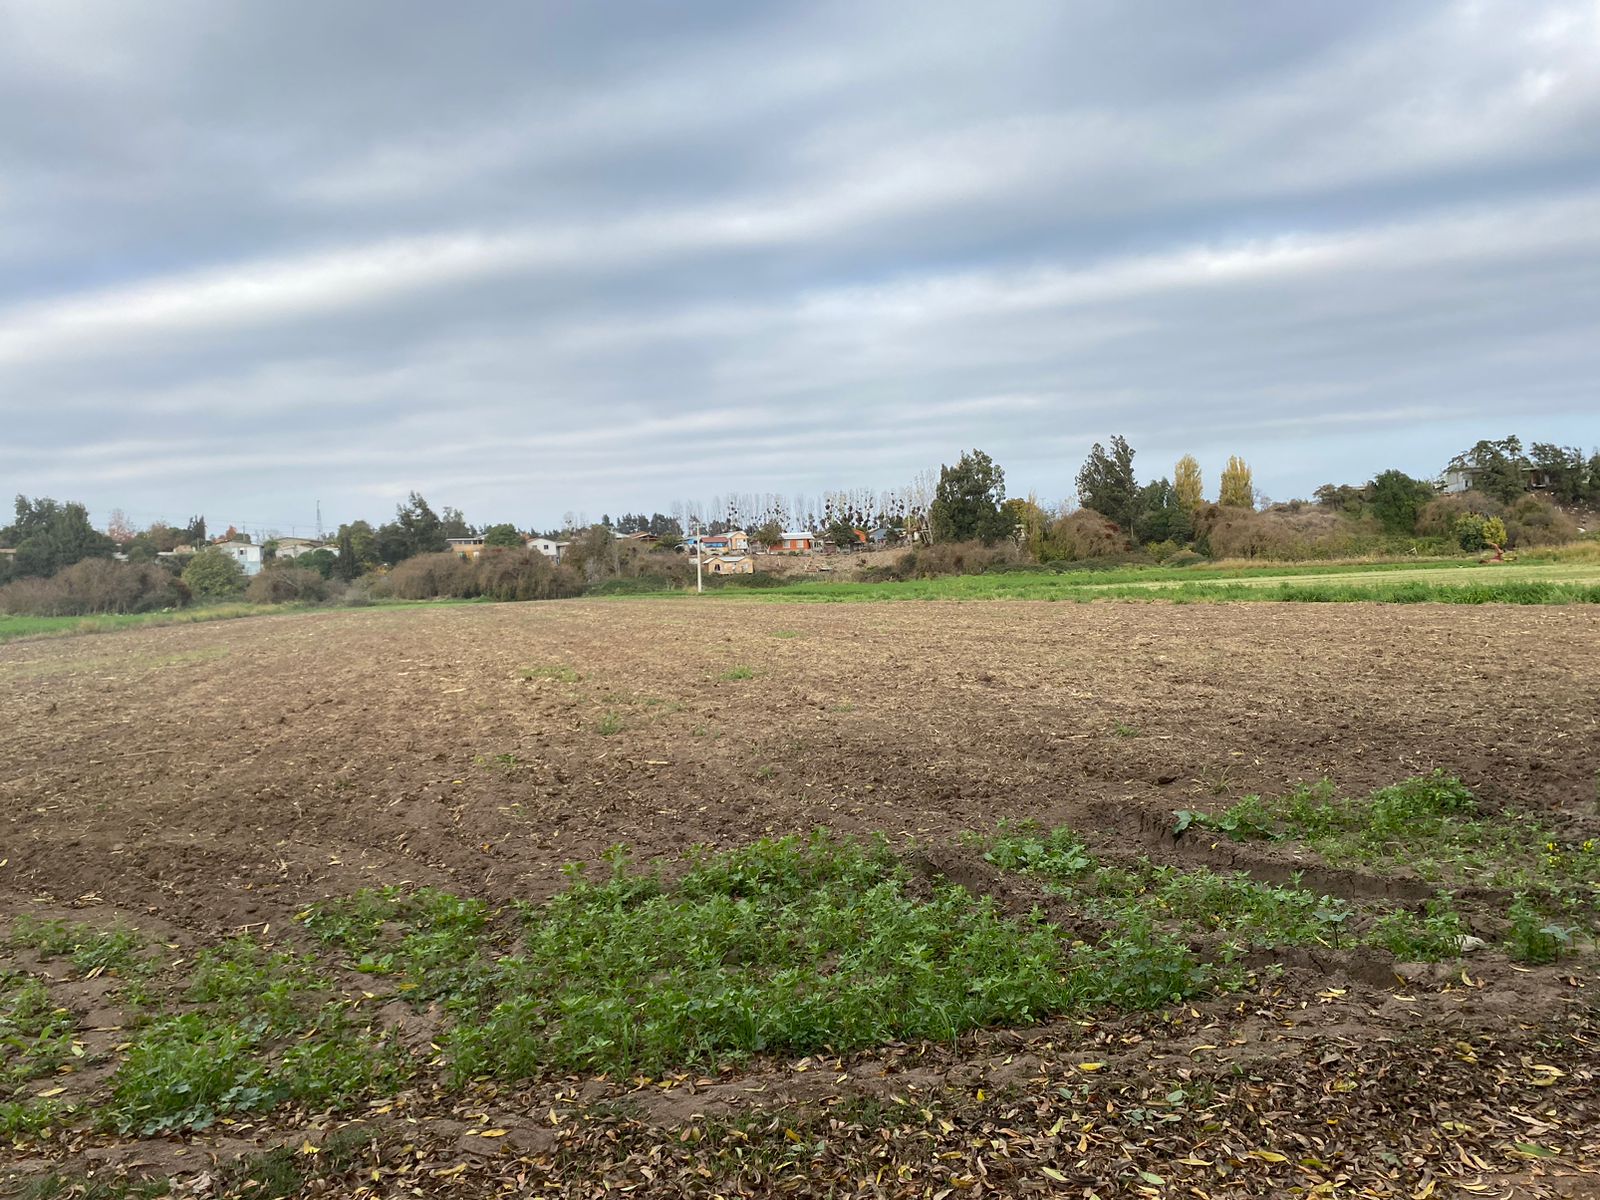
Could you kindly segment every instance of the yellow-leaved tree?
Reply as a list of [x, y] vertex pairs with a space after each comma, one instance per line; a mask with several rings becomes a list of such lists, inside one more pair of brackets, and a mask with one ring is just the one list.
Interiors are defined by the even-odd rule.
[[1203, 501], [1203, 481], [1200, 467], [1196, 459], [1190, 454], [1185, 454], [1175, 463], [1173, 482], [1174, 501], [1177, 507], [1185, 511], [1191, 511], [1200, 506]]
[[1253, 477], [1250, 469], [1243, 459], [1236, 455], [1229, 458], [1228, 463], [1221, 476], [1219, 498], [1219, 506], [1254, 509]]

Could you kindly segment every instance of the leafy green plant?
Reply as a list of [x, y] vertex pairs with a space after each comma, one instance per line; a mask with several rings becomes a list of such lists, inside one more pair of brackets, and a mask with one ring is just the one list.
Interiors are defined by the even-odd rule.
[[25, 914], [14, 921], [11, 939], [12, 944], [31, 947], [46, 957], [70, 956], [75, 970], [85, 974], [91, 971], [131, 967], [143, 942], [136, 930], [120, 926], [102, 930], [85, 923], [74, 923], [59, 919], [41, 919]]
[[52, 1100], [0, 1102], [0, 1139], [10, 1139], [36, 1135], [58, 1123], [72, 1111]]
[[1381, 916], [1374, 921], [1369, 940], [1373, 944], [1386, 949], [1400, 961], [1429, 961], [1452, 957], [1458, 953], [1468, 932], [1448, 892], [1426, 901], [1422, 915], [1401, 908]]
[[724, 681], [737, 681], [753, 679], [756, 675], [756, 671], [751, 667], [744, 665], [737, 665], [721, 673], [719, 678]]
[[1510, 927], [1508, 938], [1508, 952], [1517, 960], [1533, 964], [1553, 963], [1570, 951], [1576, 929], [1549, 920], [1530, 896], [1524, 893], [1517, 893], [1509, 909]]
[[0, 973], [0, 1097], [5, 1097], [27, 1081], [50, 1073], [71, 1057], [75, 1021], [70, 1012], [54, 1004], [46, 985], [36, 978], [19, 973]]
[[579, 682], [582, 677], [579, 672], [569, 666], [558, 664], [551, 664], [524, 668], [521, 672], [522, 680], [549, 679], [569, 684]]

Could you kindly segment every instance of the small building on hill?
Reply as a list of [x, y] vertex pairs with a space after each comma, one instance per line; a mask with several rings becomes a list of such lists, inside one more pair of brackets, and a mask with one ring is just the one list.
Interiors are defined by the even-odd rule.
[[815, 546], [815, 535], [809, 531], [784, 531], [776, 549], [787, 552], [810, 552]]
[[754, 570], [754, 560], [746, 555], [717, 555], [703, 559], [703, 569], [710, 574], [752, 574]]
[[295, 559], [301, 555], [320, 549], [330, 549], [337, 553], [336, 548], [328, 546], [325, 542], [315, 539], [293, 536], [275, 538], [275, 556], [280, 559]]
[[450, 552], [458, 554], [462, 558], [475, 561], [483, 552], [485, 544], [483, 536], [469, 537], [447, 538], [447, 547]]
[[526, 549], [536, 551], [555, 561], [559, 562], [565, 548], [571, 543], [564, 541], [559, 541], [543, 537], [528, 537], [523, 540]]
[[216, 544], [213, 548], [234, 559], [241, 567], [246, 576], [254, 576], [260, 573], [263, 563], [262, 546], [251, 543], [232, 541]]

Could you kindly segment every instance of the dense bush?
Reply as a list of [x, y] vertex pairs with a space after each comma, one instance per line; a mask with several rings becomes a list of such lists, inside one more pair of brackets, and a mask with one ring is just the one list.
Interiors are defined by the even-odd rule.
[[477, 595], [474, 564], [450, 551], [415, 555], [398, 563], [389, 575], [390, 591], [394, 598], [416, 600], [442, 598], [467, 598]]
[[1518, 547], [1561, 544], [1575, 539], [1579, 534], [1578, 525], [1570, 516], [1541, 497], [1529, 494], [1520, 498], [1510, 506], [1510, 510], [1504, 517], [1511, 545]]
[[190, 602], [190, 589], [163, 565], [148, 563], [124, 563], [103, 559], [84, 559], [47, 579], [31, 578], [19, 580], [0, 589], [0, 612], [16, 615], [67, 616], [107, 613], [135, 613], [178, 607]]
[[581, 589], [572, 573], [563, 569], [542, 553], [519, 549], [487, 550], [474, 565], [475, 594], [497, 600], [513, 601], [553, 599], [576, 595]]
[[246, 578], [243, 569], [235, 558], [215, 548], [208, 548], [195, 555], [184, 568], [182, 578], [194, 596], [204, 599], [223, 599], [237, 596], [245, 588]]
[[1293, 502], [1262, 511], [1207, 505], [1196, 513], [1197, 550], [1216, 559], [1249, 559], [1295, 562], [1406, 554], [1429, 555], [1454, 553], [1458, 549], [1451, 529], [1430, 527], [1426, 536], [1411, 536], [1386, 532], [1376, 517], [1352, 517], [1336, 510]]
[[1525, 494], [1506, 504], [1491, 496], [1478, 492], [1466, 492], [1437, 497], [1425, 506], [1418, 515], [1418, 533], [1455, 538], [1465, 532], [1468, 538], [1462, 543], [1470, 549], [1482, 549], [1470, 535], [1475, 522], [1463, 522], [1463, 517], [1498, 518], [1504, 522], [1508, 546], [1515, 548], [1559, 544], [1578, 537], [1578, 526], [1570, 517], [1539, 495]]
[[1008, 542], [986, 545], [979, 541], [941, 542], [926, 546], [916, 546], [886, 565], [870, 567], [860, 577], [866, 581], [885, 582], [935, 578], [952, 575], [979, 574], [998, 566], [1021, 562], [1021, 552], [1015, 545]]
[[1116, 523], [1098, 512], [1084, 508], [1057, 518], [1047, 530], [1040, 553], [1041, 561], [1074, 561], [1114, 557], [1128, 554], [1133, 547], [1126, 534]]
[[512, 601], [562, 598], [579, 594], [583, 590], [576, 573], [533, 550], [487, 550], [474, 562], [452, 553], [417, 555], [398, 564], [388, 577], [387, 593], [398, 599], [477, 598]]
[[245, 599], [251, 603], [266, 604], [320, 602], [329, 597], [329, 584], [318, 571], [291, 566], [276, 566], [263, 571], [251, 580], [245, 592]]

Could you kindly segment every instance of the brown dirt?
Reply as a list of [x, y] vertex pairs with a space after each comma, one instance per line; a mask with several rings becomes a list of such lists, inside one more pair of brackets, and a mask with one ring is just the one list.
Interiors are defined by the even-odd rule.
[[[822, 824], [937, 840], [1008, 817], [1030, 817], [1143, 840], [1172, 813], [1327, 775], [1354, 792], [1439, 766], [1460, 776], [1490, 803], [1513, 801], [1582, 819], [1595, 812], [1600, 731], [1600, 614], [1580, 608], [996, 604], [799, 605], [651, 601], [336, 612], [13, 644], [0, 648], [0, 761], [13, 765], [0, 785], [0, 888], [68, 900], [85, 893], [204, 932], [287, 917], [307, 900], [374, 882], [426, 881], [492, 897], [542, 897], [560, 884], [559, 866], [624, 840], [648, 855]], [[560, 664], [582, 673], [576, 684], [522, 672]], [[754, 679], [722, 679], [736, 665], [754, 669]], [[602, 735], [608, 713], [622, 728]]]
[[[305, 903], [377, 883], [427, 883], [496, 900], [544, 898], [562, 886], [561, 865], [624, 841], [646, 856], [821, 826], [917, 839], [925, 871], [976, 881], [1014, 907], [1050, 900], [962, 855], [954, 839], [1006, 817], [1075, 824], [1105, 853], [1168, 853], [1171, 814], [1326, 776], [1355, 793], [1438, 767], [1459, 775], [1489, 803], [1530, 805], [1577, 829], [1595, 824], [1600, 756], [1600, 614], [1591, 609], [1349, 605], [785, 604], [717, 600], [572, 603], [361, 610], [161, 628], [0, 646], [0, 919], [24, 910], [97, 921], [120, 917], [180, 945], [250, 926], [285, 931]], [[1286, 959], [1285, 993], [1363, 1044], [1426, 1024], [1543, 1036], [1541, 1021], [1566, 1020], [1594, 980], [1472, 961], [1476, 988], [1425, 978], [1396, 1002], [1394, 964], [1352, 956]], [[1299, 868], [1277, 849], [1186, 845], [1180, 854], [1278, 879]], [[1341, 895], [1420, 898], [1409, 882], [1325, 869], [1314, 882]], [[991, 1048], [934, 1054], [926, 1068], [943, 1083], [992, 1069], [1004, 1055]], [[706, 1099], [712, 1113], [754, 1093], [743, 1075]], [[676, 1129], [686, 1114], [657, 1099], [644, 1119]], [[1248, 1041], [1284, 1024], [1280, 1015], [1236, 1034]], [[533, 1121], [528, 1146], [549, 1141], [548, 1123]], [[1161, 1062], [1185, 1051], [1149, 1038]], [[580, 673], [576, 682], [539, 672], [560, 666]], [[1352, 998], [1308, 999], [1335, 984]], [[251, 1144], [272, 1145], [273, 1130], [260, 1126]]]

